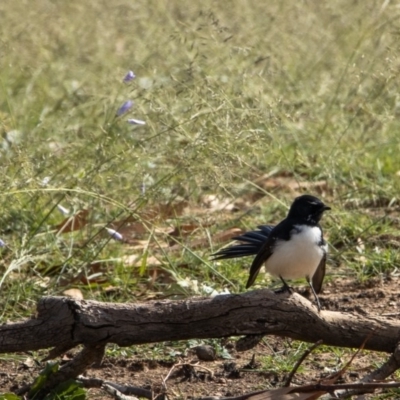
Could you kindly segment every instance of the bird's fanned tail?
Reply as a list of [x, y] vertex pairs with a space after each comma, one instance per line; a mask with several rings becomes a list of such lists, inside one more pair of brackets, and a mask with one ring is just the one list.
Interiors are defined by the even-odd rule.
[[232, 238], [235, 240], [242, 242], [242, 243], [228, 247], [217, 252], [212, 255], [213, 259], [217, 260], [235, 258], [249, 256], [258, 254], [268, 238], [274, 226], [268, 225], [262, 225], [258, 226], [258, 230], [254, 231], [247, 232], [242, 235]]

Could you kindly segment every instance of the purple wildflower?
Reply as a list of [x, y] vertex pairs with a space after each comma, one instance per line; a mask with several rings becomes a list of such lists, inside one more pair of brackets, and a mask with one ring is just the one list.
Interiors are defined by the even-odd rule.
[[129, 110], [133, 105], [133, 101], [129, 100], [122, 104], [122, 106], [117, 110], [116, 115], [119, 116], [120, 116], [124, 114], [129, 111]]
[[1, 239], [0, 240], [0, 247], [6, 247], [6, 243]]
[[137, 119], [135, 119], [131, 118], [133, 119], [129, 119], [126, 121], [130, 124], [137, 125], [145, 125], [146, 123], [145, 121]]
[[133, 80], [136, 76], [133, 71], [129, 70], [123, 79], [123, 82], [126, 83], [127, 83]]
[[117, 231], [113, 229], [109, 228], [105, 227], [107, 228], [105, 228], [110, 235], [114, 240], [121, 241], [123, 240], [123, 236]]

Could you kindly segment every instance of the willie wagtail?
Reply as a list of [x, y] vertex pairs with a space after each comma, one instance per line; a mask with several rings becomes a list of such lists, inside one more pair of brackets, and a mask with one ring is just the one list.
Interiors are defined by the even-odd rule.
[[283, 290], [291, 290], [284, 279], [297, 279], [302, 278], [306, 279], [316, 300], [318, 309], [320, 312], [321, 306], [317, 295], [321, 290], [324, 277], [327, 252], [327, 245], [323, 237], [323, 233], [319, 223], [324, 211], [331, 210], [319, 198], [309, 195], [303, 195], [296, 198], [292, 204], [287, 217], [275, 226], [266, 225], [258, 226], [259, 230], [248, 232], [233, 239], [244, 242], [225, 249], [213, 254], [214, 260], [256, 255], [251, 265], [249, 278], [245, 288], [249, 288], [254, 282], [263, 264], [265, 264], [265, 268], [271, 275], [279, 277], [283, 283]]

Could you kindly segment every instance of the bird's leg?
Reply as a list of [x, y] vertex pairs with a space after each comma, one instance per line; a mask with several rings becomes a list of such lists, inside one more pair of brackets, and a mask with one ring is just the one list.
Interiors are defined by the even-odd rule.
[[292, 293], [293, 291], [292, 289], [286, 282], [282, 277], [283, 276], [279, 276], [283, 284], [283, 287], [281, 289], [275, 290], [275, 293], [282, 293], [287, 292]]
[[310, 277], [306, 277], [306, 279], [308, 283], [315, 298], [317, 304], [318, 312], [322, 311], [321, 310], [321, 305], [318, 297], [313, 287], [312, 283], [309, 278]]

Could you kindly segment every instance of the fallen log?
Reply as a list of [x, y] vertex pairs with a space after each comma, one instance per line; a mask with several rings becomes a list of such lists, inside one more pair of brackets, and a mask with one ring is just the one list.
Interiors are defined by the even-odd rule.
[[43, 297], [38, 303], [36, 315], [27, 320], [0, 325], [0, 353], [39, 350], [53, 347], [49, 358], [54, 358], [63, 352], [80, 344], [91, 347], [97, 344], [115, 343], [120, 346], [128, 346], [147, 343], [182, 340], [194, 338], [215, 338], [245, 335], [275, 335], [313, 343], [322, 340], [324, 344], [343, 347], [358, 348], [366, 341], [363, 348], [371, 350], [390, 353], [394, 351], [399, 340], [400, 324], [399, 320], [373, 316], [323, 310], [319, 313], [309, 301], [296, 293], [285, 293], [277, 294], [269, 290], [263, 289], [239, 294], [219, 295], [212, 298], [194, 298], [176, 301], [165, 300], [142, 303], [107, 303], [61, 297]]

